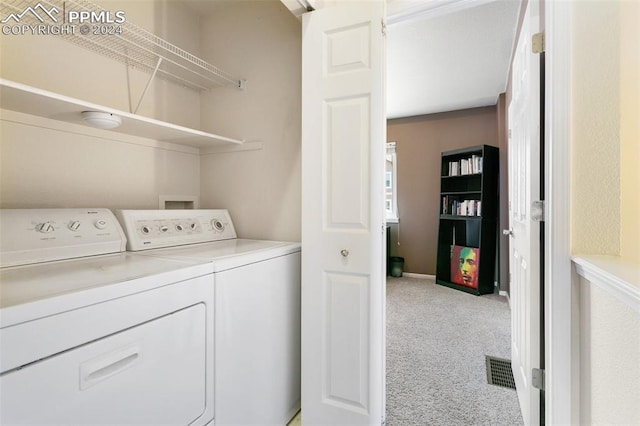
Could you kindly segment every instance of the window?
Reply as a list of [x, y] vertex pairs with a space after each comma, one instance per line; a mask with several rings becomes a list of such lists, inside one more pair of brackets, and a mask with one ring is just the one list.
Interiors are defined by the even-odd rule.
[[398, 223], [397, 200], [397, 167], [396, 146], [396, 142], [390, 142], [386, 144], [385, 171], [385, 195], [386, 221], [389, 223]]

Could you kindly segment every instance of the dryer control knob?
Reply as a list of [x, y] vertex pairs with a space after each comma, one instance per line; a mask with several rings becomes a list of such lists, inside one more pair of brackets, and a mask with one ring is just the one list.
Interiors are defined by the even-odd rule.
[[169, 228], [168, 226], [164, 225], [160, 227], [160, 231], [163, 233], [164, 233], [168, 232]]
[[54, 231], [55, 229], [52, 222], [46, 222], [39, 224], [36, 226], [36, 230], [41, 233], [49, 233]]
[[95, 222], [95, 227], [101, 230], [106, 228], [108, 224], [106, 220], [100, 219]]
[[151, 231], [151, 230], [148, 226], [144, 226], [141, 228], [141, 232], [145, 235], [148, 235]]
[[181, 230], [182, 232], [184, 228], [183, 225], [179, 224], [175, 226], [176, 230], [180, 232]]
[[220, 220], [216, 219], [215, 219], [211, 221], [212, 226], [214, 230], [220, 232], [224, 231], [224, 225]]
[[81, 225], [81, 222], [76, 220], [69, 223], [68, 228], [73, 231], [78, 231]]

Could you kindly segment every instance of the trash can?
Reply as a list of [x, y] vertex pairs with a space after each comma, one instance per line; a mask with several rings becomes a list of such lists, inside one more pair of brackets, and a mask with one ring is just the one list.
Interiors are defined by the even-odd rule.
[[394, 277], [402, 277], [403, 272], [404, 258], [402, 257], [393, 257], [393, 255], [390, 259], [391, 265], [391, 276]]

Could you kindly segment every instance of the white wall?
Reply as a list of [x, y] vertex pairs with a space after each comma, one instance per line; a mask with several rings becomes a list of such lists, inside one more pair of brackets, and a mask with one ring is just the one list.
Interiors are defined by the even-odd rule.
[[205, 60], [215, 60], [221, 67], [248, 80], [247, 91], [226, 89], [209, 92], [202, 97], [202, 127], [260, 144], [262, 149], [251, 151], [210, 155], [202, 154], [201, 205], [206, 208], [228, 207], [240, 236], [246, 238], [289, 240], [300, 240], [301, 167], [300, 163], [301, 129], [301, 23], [277, 0], [259, 1], [222, 2], [221, 7], [202, 21], [202, 55]]
[[635, 425], [640, 424], [640, 365], [640, 312], [633, 310], [629, 304], [620, 301], [602, 288], [602, 283], [592, 282], [585, 278], [580, 278], [580, 387], [581, 391], [580, 400], [581, 412], [580, 423], [587, 425]]
[[[4, 208], [88, 206], [118, 208], [157, 208], [159, 194], [200, 196], [200, 160], [197, 150], [173, 147], [150, 140], [123, 136], [113, 133], [5, 111], [0, 112], [0, 206]], [[130, 71], [131, 87], [127, 86], [127, 67], [122, 63], [109, 59], [54, 36], [21, 36], [1, 36], [0, 77], [65, 95], [128, 111], [130, 101], [135, 106], [149, 77], [146, 73]], [[124, 10], [128, 20], [190, 51], [199, 52], [200, 35], [197, 15], [177, 2], [143, 0], [139, 1], [102, 1], [102, 5], [111, 10]], [[140, 114], [179, 124], [198, 128], [200, 123], [200, 93], [157, 79], [141, 106]]]

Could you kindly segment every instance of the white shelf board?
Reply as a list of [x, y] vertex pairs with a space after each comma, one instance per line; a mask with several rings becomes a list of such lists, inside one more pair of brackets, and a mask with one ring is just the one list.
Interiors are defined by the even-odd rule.
[[244, 141], [205, 132], [150, 118], [91, 103], [4, 79], [0, 79], [0, 108], [75, 124], [86, 125], [80, 116], [83, 111], [100, 111], [118, 115], [122, 120], [122, 125], [109, 131], [199, 148], [223, 145], [241, 145]]

